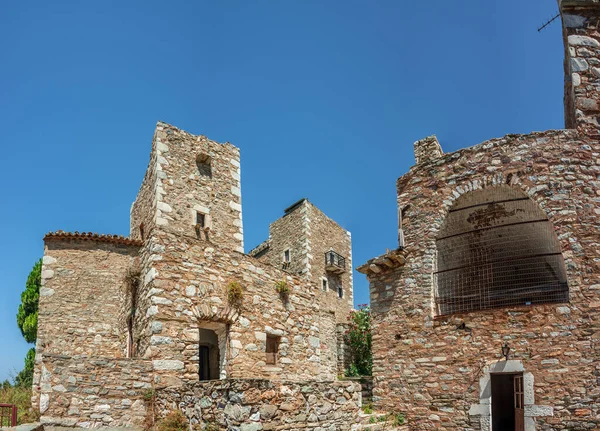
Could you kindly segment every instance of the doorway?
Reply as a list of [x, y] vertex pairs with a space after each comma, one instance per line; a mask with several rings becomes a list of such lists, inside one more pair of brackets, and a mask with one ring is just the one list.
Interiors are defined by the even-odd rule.
[[199, 341], [198, 362], [199, 379], [200, 381], [219, 379], [219, 346], [218, 337], [215, 331], [209, 329], [199, 328]]
[[499, 373], [497, 374], [491, 374], [491, 383], [492, 423], [492, 431], [524, 431], [524, 406], [523, 373]]

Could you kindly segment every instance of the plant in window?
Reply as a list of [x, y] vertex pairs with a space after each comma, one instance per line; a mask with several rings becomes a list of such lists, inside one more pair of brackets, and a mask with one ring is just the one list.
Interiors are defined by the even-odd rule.
[[276, 282], [275, 287], [276, 292], [278, 292], [282, 297], [287, 298], [290, 292], [290, 288], [285, 280], [281, 280], [281, 281]]
[[350, 352], [351, 358], [351, 364], [345, 371], [346, 376], [367, 376], [371, 375], [372, 369], [372, 358], [371, 345], [372, 341], [371, 330], [371, 318], [370, 309], [367, 304], [362, 304], [357, 311], [352, 311], [348, 317], [348, 329], [345, 334], [345, 342]]
[[240, 307], [242, 302], [243, 296], [243, 290], [241, 284], [235, 281], [233, 281], [228, 284], [226, 289], [227, 291], [227, 299], [230, 305], [236, 307]]

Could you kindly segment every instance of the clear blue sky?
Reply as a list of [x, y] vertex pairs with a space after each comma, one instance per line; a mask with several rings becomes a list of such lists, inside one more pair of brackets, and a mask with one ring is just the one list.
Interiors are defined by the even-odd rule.
[[[156, 120], [165, 121], [192, 133], [241, 147], [243, 208], [246, 251], [268, 237], [268, 224], [282, 215], [283, 208], [305, 196], [353, 234], [354, 267], [396, 245], [395, 180], [413, 164], [413, 141], [434, 133], [448, 152], [505, 134], [562, 128], [563, 49], [559, 21], [540, 34], [535, 29], [557, 11], [556, 0], [458, 1], [354, 1], [311, 0], [144, 2], [3, 2], [0, 18], [1, 64], [0, 116], [5, 123], [1, 136], [2, 210], [0, 214], [0, 380], [21, 369], [27, 348], [14, 321], [22, 290], [33, 263], [43, 254], [43, 233], [58, 229], [128, 234], [129, 209], [144, 175]], [[368, 302], [368, 287], [364, 275], [354, 272], [356, 304]]]

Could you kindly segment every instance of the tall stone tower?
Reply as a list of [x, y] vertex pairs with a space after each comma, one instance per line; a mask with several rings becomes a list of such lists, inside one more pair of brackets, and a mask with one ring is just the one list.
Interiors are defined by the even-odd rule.
[[240, 178], [240, 160], [239, 149], [228, 143], [222, 144], [210, 140], [204, 136], [196, 136], [159, 121], [155, 132], [149, 166], [138, 196], [131, 209], [130, 237], [137, 239], [147, 239], [155, 228], [174, 233], [204, 239], [224, 247], [243, 252], [243, 235]]

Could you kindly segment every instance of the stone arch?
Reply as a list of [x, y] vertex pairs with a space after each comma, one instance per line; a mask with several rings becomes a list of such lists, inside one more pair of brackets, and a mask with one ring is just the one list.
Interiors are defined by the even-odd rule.
[[444, 201], [445, 216], [439, 224], [432, 227], [436, 232], [435, 248], [436, 268], [433, 275], [434, 315], [444, 315], [495, 308], [546, 303], [568, 302], [567, 276], [560, 244], [553, 227], [546, 214], [537, 202], [530, 197], [533, 189], [526, 193], [517, 175], [506, 178], [501, 174], [474, 180], [456, 188], [450, 197]]

